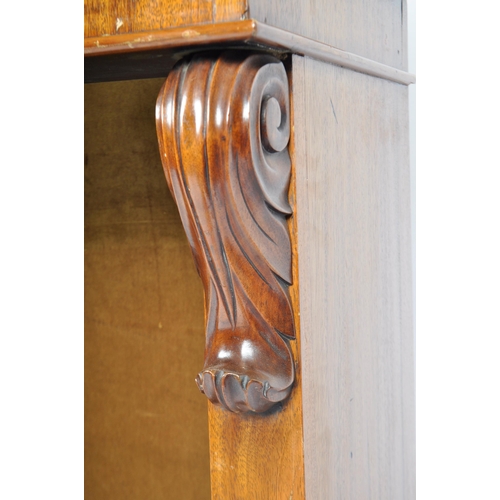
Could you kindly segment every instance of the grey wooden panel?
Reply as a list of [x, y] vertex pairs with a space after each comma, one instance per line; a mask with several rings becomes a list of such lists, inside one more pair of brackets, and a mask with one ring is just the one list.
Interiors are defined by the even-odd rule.
[[249, 8], [249, 17], [257, 20], [310, 38], [399, 69], [407, 70], [407, 41], [406, 0], [314, 0], [310, 1], [296, 0], [288, 0], [284, 2], [265, 2], [261, 0], [248, 0]]
[[412, 315], [409, 151], [408, 146], [408, 90], [405, 86], [298, 56], [293, 56], [294, 126], [298, 231], [298, 253], [302, 355], [306, 499], [311, 500], [411, 499], [415, 497], [414, 342]]

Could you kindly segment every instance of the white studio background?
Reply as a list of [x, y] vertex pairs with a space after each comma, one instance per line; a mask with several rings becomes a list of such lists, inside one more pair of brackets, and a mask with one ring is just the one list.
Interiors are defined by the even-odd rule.
[[500, 102], [498, 88], [498, 24], [493, 3], [479, 5], [463, 2], [418, 0], [419, 58], [417, 76], [418, 100], [416, 190], [416, 236], [417, 446], [417, 497], [423, 500], [462, 499], [500, 499], [499, 460], [500, 436], [499, 370], [500, 328], [500, 163], [498, 147]]
[[[412, 227], [412, 273], [413, 283], [414, 313], [416, 309], [416, 292], [415, 288], [416, 280], [416, 85], [409, 85], [409, 117], [410, 147], [410, 164], [411, 186], [411, 211], [412, 217], [411, 221]], [[416, 74], [416, 0], [408, 0], [407, 6], [408, 40], [408, 71], [413, 74]]]

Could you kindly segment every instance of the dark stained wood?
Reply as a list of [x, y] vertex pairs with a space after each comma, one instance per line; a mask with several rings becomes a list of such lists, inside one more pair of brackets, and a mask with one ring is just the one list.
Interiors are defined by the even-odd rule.
[[245, 18], [247, 7], [246, 0], [191, 0], [187, 2], [183, 0], [84, 0], [84, 36], [89, 37], [146, 31], [199, 24], [235, 21]]
[[[368, 2], [364, 0], [271, 1], [225, 2], [226, 9], [209, 10], [207, 2], [155, 2], [154, 6], [142, 0], [135, 2], [142, 11], [133, 12], [133, 2], [111, 2], [95, 16], [94, 32], [86, 31], [85, 53], [98, 78], [166, 75], [179, 60], [199, 51], [200, 55], [174, 69], [159, 97], [157, 113], [161, 155], [205, 289], [206, 362], [197, 383], [213, 402], [208, 408], [212, 498], [218, 500], [262, 499], [270, 500], [325, 499], [414, 499], [414, 383], [409, 260], [407, 88], [416, 78], [406, 72], [406, 2], [402, 1]], [[256, 59], [276, 57], [287, 64], [291, 90], [291, 143], [284, 148], [279, 130], [284, 112], [280, 99], [256, 99], [263, 104], [257, 114], [244, 91], [236, 99], [231, 90], [254, 82], [235, 68], [244, 65], [252, 49], [269, 53]], [[288, 207], [269, 208], [267, 185], [237, 178], [241, 168], [251, 178], [256, 164], [249, 151], [263, 151], [271, 157], [286, 151], [292, 161]], [[282, 234], [266, 231], [279, 249], [272, 253], [258, 228], [272, 214]], [[216, 59], [206, 51], [220, 50], [223, 43], [241, 53]], [[254, 117], [250, 135], [244, 128], [252, 112]], [[261, 133], [257, 150], [248, 145]], [[130, 17], [118, 18], [117, 12], [131, 12]], [[186, 385], [180, 380], [175, 387], [182, 391]], [[287, 184], [277, 190], [286, 194]], [[261, 205], [256, 210], [248, 200]]]
[[167, 49], [165, 50], [160, 50], [129, 53], [122, 53], [99, 56], [100, 57], [84, 57], [84, 83], [95, 83], [156, 78], [165, 78], [176, 63], [182, 56], [175, 51]]
[[235, 412], [263, 412], [287, 398], [292, 388], [295, 368], [290, 346], [295, 337], [294, 321], [289, 292], [292, 280], [291, 245], [286, 221], [292, 212], [287, 198], [291, 168], [288, 146], [290, 133], [288, 80], [283, 63], [269, 55], [228, 52], [219, 56], [198, 56], [177, 66], [169, 76], [158, 98], [157, 122], [160, 151], [168, 184], [177, 203], [205, 290], [206, 332], [205, 366], [197, 378], [198, 387], [213, 402]]
[[[300, 327], [297, 241], [297, 217], [293, 216], [288, 219], [289, 229], [292, 239], [292, 283], [290, 287], [290, 295], [293, 307], [296, 329], [296, 341], [290, 344], [296, 364], [296, 378], [293, 390], [288, 400], [263, 417], [229, 412], [216, 405], [209, 405], [210, 460], [212, 500], [305, 500], [303, 436], [302, 377], [300, 358], [301, 332]], [[296, 205], [295, 179], [296, 173], [295, 148], [292, 134], [289, 148], [292, 161], [292, 171], [289, 201], [294, 213]], [[294, 110], [292, 93], [291, 112], [291, 123], [294, 123]]]

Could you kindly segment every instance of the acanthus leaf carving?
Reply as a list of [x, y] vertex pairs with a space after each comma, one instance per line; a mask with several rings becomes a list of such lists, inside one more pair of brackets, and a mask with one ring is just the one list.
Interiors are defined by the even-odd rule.
[[288, 85], [286, 72], [281, 62], [268, 54], [243, 54], [239, 52], [226, 52], [220, 55], [198, 55], [177, 65], [168, 77], [160, 93], [157, 104], [157, 127], [162, 160], [169, 187], [176, 201], [205, 291], [206, 329], [205, 366], [196, 379], [200, 389], [213, 402], [235, 412], [263, 412], [289, 395], [294, 381], [294, 364], [289, 342], [295, 338], [293, 313], [288, 289], [291, 283], [291, 246], [286, 219], [292, 212], [287, 198], [291, 167], [288, 144], [290, 134]]

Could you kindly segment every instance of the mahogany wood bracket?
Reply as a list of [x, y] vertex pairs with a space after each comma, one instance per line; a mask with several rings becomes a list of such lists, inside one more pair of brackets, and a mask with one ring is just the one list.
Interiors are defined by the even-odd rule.
[[214, 403], [234, 412], [263, 412], [289, 396], [294, 380], [294, 362], [289, 343], [295, 338], [293, 313], [288, 289], [291, 282], [291, 245], [286, 221], [292, 212], [287, 196], [291, 172], [291, 164], [288, 146], [290, 131], [289, 94], [287, 77], [283, 64], [273, 56], [242, 51], [229, 51], [216, 55], [198, 55], [177, 65], [169, 75], [158, 97], [156, 115], [160, 151], [167, 182], [178, 207], [205, 291], [206, 341], [204, 366], [196, 381], [201, 391]]

